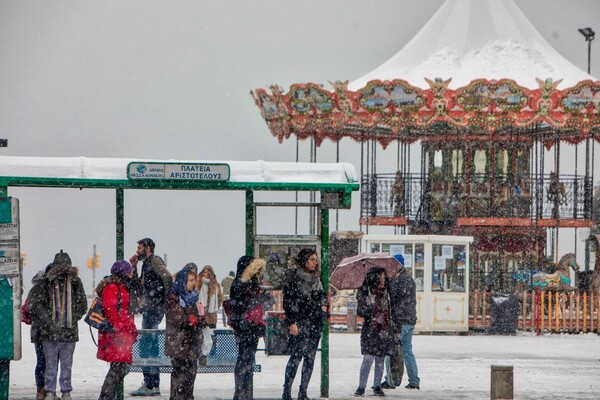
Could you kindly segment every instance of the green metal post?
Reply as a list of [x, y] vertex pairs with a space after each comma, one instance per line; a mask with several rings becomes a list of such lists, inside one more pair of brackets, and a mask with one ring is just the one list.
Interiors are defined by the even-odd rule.
[[9, 391], [9, 378], [10, 364], [10, 360], [0, 360], [0, 399], [8, 399]]
[[[124, 259], [124, 188], [116, 188], [116, 260], [120, 260]], [[117, 387], [116, 400], [124, 400], [124, 381], [125, 380], [121, 379]]]
[[253, 195], [253, 191], [249, 190], [246, 190], [246, 194], [245, 207], [246, 215], [245, 228], [246, 234], [246, 256], [254, 256], [254, 235], [255, 219], [254, 206]]
[[[246, 251], [245, 255], [250, 256], [254, 256], [254, 237], [255, 215], [254, 210], [253, 191], [249, 190], [246, 190], [245, 205], [245, 209], [246, 219], [245, 223], [246, 239]], [[253, 374], [251, 374], [249, 382], [249, 391], [252, 398], [253, 395]]]
[[116, 259], [119, 260], [124, 259], [124, 188], [117, 188], [116, 191]]
[[0, 341], [0, 399], [9, 399], [9, 381], [10, 361], [14, 358], [13, 313], [13, 289], [8, 278], [0, 278], [0, 315], [9, 317], [0, 319], [0, 332], [3, 332]]
[[[327, 297], [329, 297], [329, 250], [329, 209], [321, 209], [321, 225], [320, 229], [321, 235], [321, 256], [322, 278], [324, 289]], [[321, 343], [321, 398], [329, 398], [329, 325], [328, 321], [324, 323]]]

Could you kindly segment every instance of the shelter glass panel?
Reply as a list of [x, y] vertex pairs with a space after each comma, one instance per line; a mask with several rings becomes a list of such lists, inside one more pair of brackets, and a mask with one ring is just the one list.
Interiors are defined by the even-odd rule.
[[414, 251], [414, 276], [416, 287], [417, 292], [424, 292], [424, 282], [425, 262], [424, 264], [425, 247], [423, 243], [416, 243]]
[[432, 272], [432, 292], [465, 292], [466, 255], [466, 245], [432, 244], [432, 258], [431, 262]]

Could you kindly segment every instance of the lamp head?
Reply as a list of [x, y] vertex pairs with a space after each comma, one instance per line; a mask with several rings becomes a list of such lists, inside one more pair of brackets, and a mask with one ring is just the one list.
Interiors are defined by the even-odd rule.
[[581, 28], [577, 30], [584, 36], [586, 41], [590, 41], [594, 40], [595, 36], [595, 32], [589, 27], [585, 27], [587, 28]]

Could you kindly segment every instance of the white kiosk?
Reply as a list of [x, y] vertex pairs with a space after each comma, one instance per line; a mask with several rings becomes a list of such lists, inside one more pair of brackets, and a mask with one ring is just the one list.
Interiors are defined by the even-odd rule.
[[405, 267], [415, 280], [417, 288], [417, 324], [414, 329], [419, 332], [468, 332], [469, 310], [469, 247], [474, 237], [458, 236], [424, 235], [366, 235], [362, 237], [365, 252], [382, 252], [392, 254], [403, 254], [405, 261]]

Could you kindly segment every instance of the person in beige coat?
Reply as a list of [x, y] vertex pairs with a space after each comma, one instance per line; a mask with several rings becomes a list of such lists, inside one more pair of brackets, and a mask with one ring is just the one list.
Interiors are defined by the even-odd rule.
[[197, 291], [199, 295], [198, 303], [197, 303], [200, 314], [204, 319], [204, 326], [203, 331], [202, 356], [200, 360], [201, 365], [205, 363], [205, 357], [211, 352], [213, 341], [212, 334], [212, 330], [216, 328], [219, 309], [222, 305], [223, 299], [223, 295], [221, 287], [217, 280], [214, 270], [211, 265], [205, 265], [198, 275], [197, 284]]

